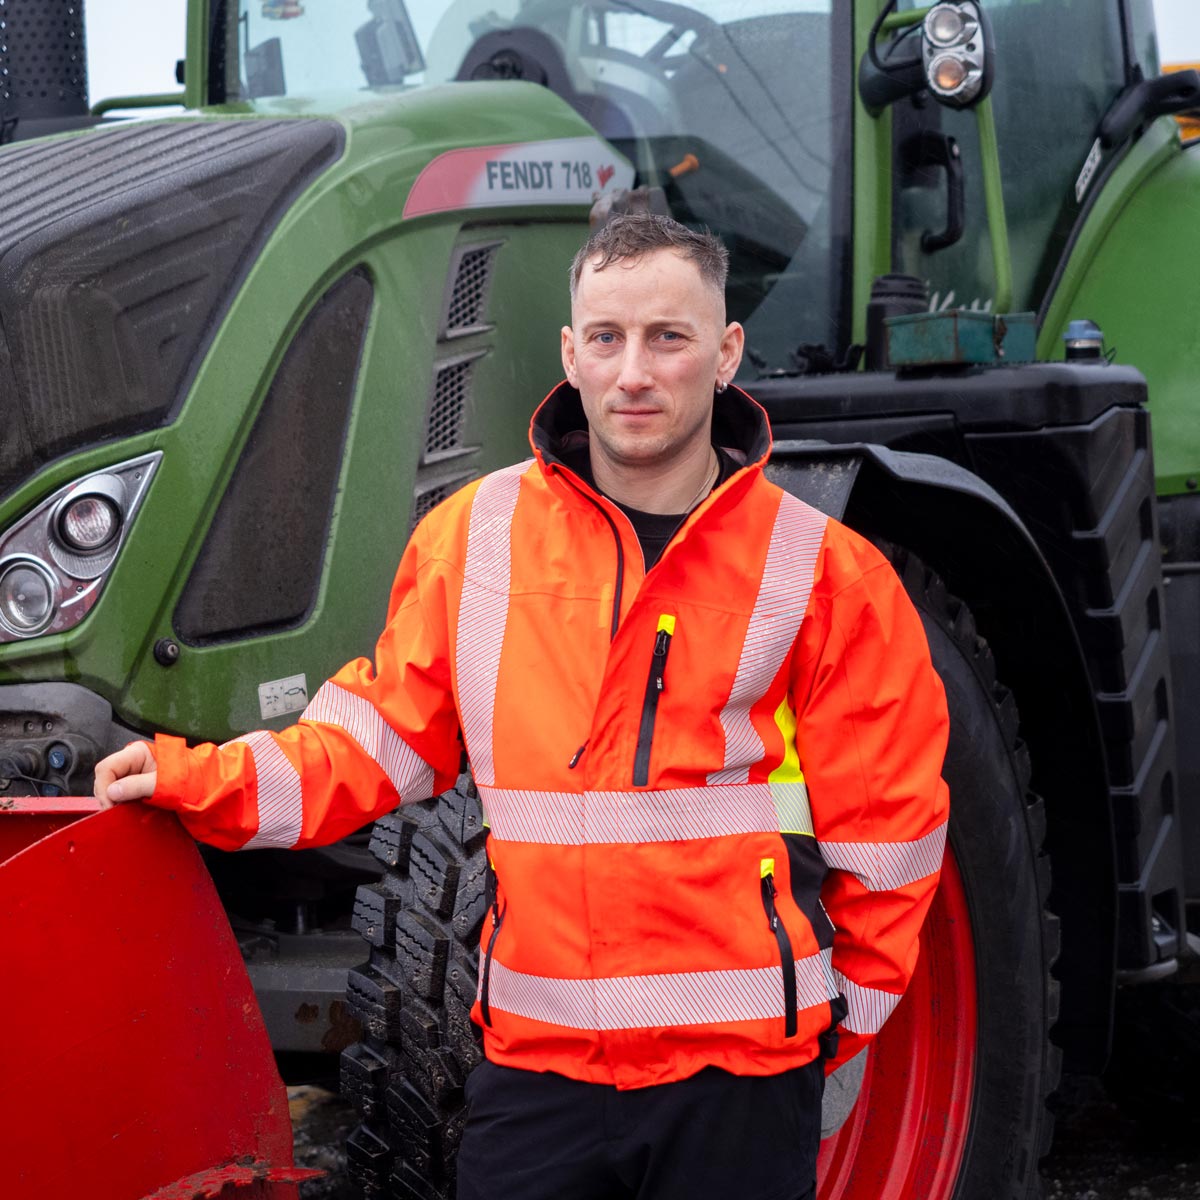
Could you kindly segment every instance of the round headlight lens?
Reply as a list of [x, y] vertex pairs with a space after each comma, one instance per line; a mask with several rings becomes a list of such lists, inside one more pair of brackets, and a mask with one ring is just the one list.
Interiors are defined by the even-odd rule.
[[962, 86], [968, 75], [968, 65], [961, 59], [956, 56], [948, 54], [935, 59], [930, 65], [930, 81], [936, 90], [945, 94], [951, 94]]
[[965, 22], [962, 14], [956, 9], [946, 6], [939, 6], [930, 11], [926, 18], [925, 29], [930, 41], [940, 46], [952, 45], [961, 39], [965, 28]]
[[54, 612], [54, 583], [47, 571], [39, 565], [26, 561], [20, 561], [12, 564], [0, 574], [0, 615], [14, 632], [24, 635], [31, 635], [41, 631], [50, 623]]
[[63, 508], [59, 517], [59, 530], [63, 539], [71, 549], [83, 552], [92, 552], [105, 546], [115, 538], [120, 527], [120, 514], [114, 502], [106, 497], [97, 495], [88, 495], [72, 500]]

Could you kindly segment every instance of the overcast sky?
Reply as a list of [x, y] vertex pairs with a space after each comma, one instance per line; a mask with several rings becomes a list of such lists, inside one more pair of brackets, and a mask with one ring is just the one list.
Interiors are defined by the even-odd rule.
[[1179, 62], [1200, 62], [1200, 4], [1195, 0], [1154, 0], [1162, 59], [1164, 63]]
[[[174, 65], [184, 54], [186, 0], [87, 0], [87, 42], [91, 98], [96, 100], [107, 96], [175, 91]], [[1158, 20], [1160, 48], [1163, 62], [1200, 61], [1200, 0], [1154, 0]], [[337, 0], [303, 0], [314, 5], [333, 3]]]

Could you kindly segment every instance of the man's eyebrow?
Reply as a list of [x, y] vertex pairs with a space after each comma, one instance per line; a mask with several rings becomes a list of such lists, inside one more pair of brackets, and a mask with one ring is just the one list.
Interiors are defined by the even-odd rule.
[[[688, 332], [695, 332], [700, 328], [698, 323], [686, 317], [668, 317], [664, 316], [646, 321], [644, 327], [650, 330], [668, 329], [677, 329]], [[628, 323], [618, 316], [609, 318], [594, 318], [580, 325], [580, 331], [585, 334], [600, 329], [624, 329]]]

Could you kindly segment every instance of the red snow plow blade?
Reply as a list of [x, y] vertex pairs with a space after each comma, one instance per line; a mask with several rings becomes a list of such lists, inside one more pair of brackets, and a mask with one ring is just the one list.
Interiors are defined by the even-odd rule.
[[0, 1120], [0, 1193], [8, 1200], [191, 1200], [195, 1197], [296, 1200], [298, 1181], [321, 1173], [294, 1168], [287, 1098], [235, 939], [197, 849], [175, 817], [136, 803], [99, 813], [94, 800], [16, 798], [0, 801]]

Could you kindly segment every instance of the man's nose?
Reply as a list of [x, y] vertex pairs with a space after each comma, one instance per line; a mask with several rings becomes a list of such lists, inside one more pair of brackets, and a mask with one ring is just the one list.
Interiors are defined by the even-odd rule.
[[622, 356], [621, 367], [617, 382], [620, 389], [628, 393], [633, 393], [648, 389], [653, 385], [649, 352], [640, 338], [628, 338]]

